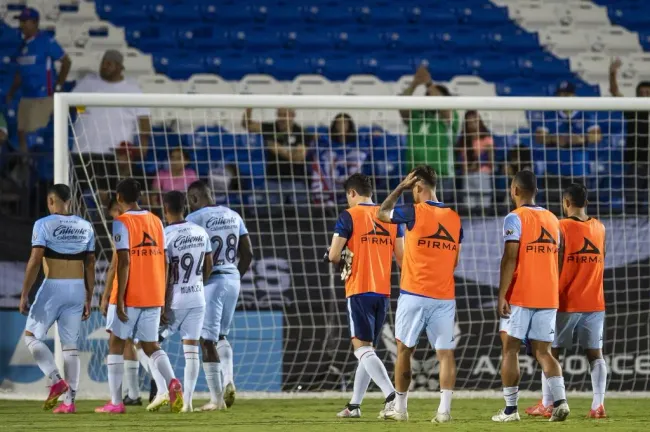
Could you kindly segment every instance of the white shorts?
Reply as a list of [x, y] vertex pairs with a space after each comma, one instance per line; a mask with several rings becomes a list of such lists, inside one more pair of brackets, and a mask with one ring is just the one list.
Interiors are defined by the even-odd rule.
[[200, 338], [204, 320], [205, 312], [205, 306], [200, 307], [177, 309], [172, 309], [169, 313], [169, 323], [164, 328], [161, 334], [165, 339], [175, 333], [179, 332], [182, 340], [194, 340], [198, 341]]
[[62, 345], [76, 345], [79, 337], [85, 298], [85, 282], [81, 279], [45, 279], [39, 288], [34, 301], [30, 308], [25, 329], [33, 334], [36, 339], [43, 340], [52, 325], [57, 321], [59, 334]]
[[540, 309], [528, 308], [511, 305], [511, 313], [509, 318], [502, 318], [500, 321], [500, 332], [505, 332], [510, 336], [520, 340], [533, 340], [543, 342], [553, 342], [555, 334], [556, 309]]
[[448, 350], [455, 349], [456, 344], [454, 335], [455, 327], [455, 300], [443, 300], [402, 293], [398, 300], [395, 322], [395, 338], [409, 348], [416, 346], [422, 331], [426, 330], [427, 336], [430, 343], [436, 350]]
[[158, 342], [159, 338], [159, 328], [161, 312], [161, 307], [156, 307], [141, 308], [135, 307], [124, 307], [129, 319], [125, 324], [118, 317], [116, 311], [116, 305], [110, 303], [107, 313], [107, 317], [106, 330], [123, 340], [130, 339], [141, 342]]
[[231, 327], [239, 296], [240, 288], [240, 278], [239, 274], [213, 274], [205, 285], [204, 289], [206, 301], [206, 310], [201, 337], [208, 340], [218, 341], [220, 336], [228, 336]]
[[575, 330], [577, 333], [579, 346], [583, 349], [602, 349], [603, 345], [603, 333], [605, 317], [605, 311], [598, 312], [577, 313], [561, 312], [557, 312], [556, 329], [556, 336], [552, 346], [555, 348], [561, 348], [570, 349], [573, 345], [573, 335]]

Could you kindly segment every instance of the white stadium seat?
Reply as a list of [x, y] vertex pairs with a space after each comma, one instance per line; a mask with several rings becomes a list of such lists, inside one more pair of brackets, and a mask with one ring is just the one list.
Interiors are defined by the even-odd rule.
[[182, 83], [181, 89], [183, 93], [214, 94], [233, 94], [234, 90], [233, 86], [218, 75], [208, 74], [194, 74], [187, 81]]
[[619, 26], [614, 26], [600, 29], [597, 32], [590, 35], [593, 44], [592, 46], [594, 51], [604, 53], [615, 56], [620, 56], [643, 51], [638, 38], [638, 34], [631, 32], [624, 28]]
[[610, 21], [608, 16], [606, 7], [600, 7], [590, 3], [586, 3], [572, 4], [574, 5], [561, 6], [562, 10], [560, 17], [562, 24], [576, 28], [593, 28], [606, 27], [610, 26]]
[[145, 75], [138, 77], [137, 81], [143, 93], [169, 93], [167, 94], [181, 93], [181, 87], [179, 83], [171, 80], [165, 75], [159, 74], [153, 74], [151, 75]]
[[351, 75], [346, 81], [341, 84], [341, 95], [363, 95], [386, 96], [393, 95], [390, 87], [374, 75]]
[[543, 30], [539, 32], [539, 36], [540, 44], [557, 56], [563, 58], [569, 57], [591, 51], [591, 44], [584, 30], [578, 30], [565, 27], [551, 27]]
[[609, 68], [611, 61], [610, 57], [602, 54], [592, 53], [584, 53], [571, 57], [570, 61], [571, 67], [571, 71], [579, 75], [584, 80], [590, 83], [594, 84], [608, 79], [609, 73]]
[[238, 93], [243, 94], [285, 94], [285, 87], [273, 77], [265, 74], [247, 74], [240, 81], [237, 90]]
[[525, 111], [501, 111], [480, 111], [479, 114], [493, 134], [500, 135], [508, 135], [517, 130], [522, 128], [526, 128], [529, 126]]
[[[397, 95], [402, 94], [410, 85], [413, 79], [413, 75], [403, 75], [398, 81], [393, 84], [393, 90], [392, 94]], [[413, 95], [417, 96], [421, 96], [425, 95], [426, 90], [423, 86], [419, 86], [414, 91]], [[447, 83], [439, 83], [445, 85]]]
[[[636, 88], [639, 80], [633, 79], [635, 80], [621, 79], [619, 78], [617, 81], [619, 89], [623, 96], [628, 97], [636, 97]], [[609, 82], [604, 80], [603, 82], [599, 83], [600, 93], [602, 97], [611, 97]]]
[[623, 63], [621, 70], [623, 78], [626, 79], [641, 81], [642, 80], [650, 80], [650, 53], [639, 52], [631, 54], [621, 59]]
[[449, 83], [449, 88], [452, 93], [459, 96], [496, 96], [496, 88], [495, 84], [487, 82], [476, 76], [455, 76]]
[[[288, 84], [289, 93], [295, 95], [338, 95], [340, 91], [340, 83], [336, 82], [332, 82], [320, 75], [314, 74], [303, 74], [295, 77], [293, 81]], [[304, 109], [300, 110], [296, 110], [296, 121], [306, 126], [310, 125], [327, 124], [329, 120], [329, 115], [322, 110], [315, 110]]]
[[67, 54], [70, 58], [72, 63], [68, 80], [78, 80], [89, 74], [98, 74], [100, 66], [100, 55], [96, 52], [90, 52], [84, 49], [76, 48], [65, 49]]
[[84, 22], [95, 21], [99, 19], [96, 10], [95, 3], [94, 1], [74, 0], [61, 0], [58, 2], [62, 5], [67, 4], [74, 4], [78, 5], [78, 10], [74, 12], [59, 13], [58, 22], [68, 24], [78, 25]]
[[509, 17], [519, 25], [527, 30], [537, 30], [558, 25], [560, 20], [554, 8], [550, 7], [549, 9], [546, 4], [533, 2], [532, 3], [520, 4], [509, 8]]
[[[150, 54], [146, 54], [134, 48], [129, 48], [122, 51], [124, 58], [125, 75], [136, 78], [142, 75], [150, 75], [155, 73], [152, 57]], [[104, 54], [101, 52], [100, 56]]]
[[[76, 37], [75, 42], [76, 46], [95, 51], [104, 51], [108, 49], [116, 49], [121, 51], [126, 49], [125, 33], [123, 28], [117, 27], [106, 21], [90, 21], [92, 22], [81, 23], [76, 33]], [[90, 32], [101, 32], [106, 34], [100, 35], [91, 35]]]

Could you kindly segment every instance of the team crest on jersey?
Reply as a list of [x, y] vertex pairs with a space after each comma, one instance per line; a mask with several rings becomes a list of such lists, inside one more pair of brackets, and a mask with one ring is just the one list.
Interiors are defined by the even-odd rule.
[[541, 231], [539, 237], [534, 241], [528, 243], [526, 247], [526, 252], [543, 253], [557, 253], [558, 249], [557, 246], [557, 242], [545, 227], [541, 227]]
[[457, 250], [457, 246], [455, 240], [449, 231], [439, 222], [437, 231], [433, 234], [429, 236], [420, 238], [418, 241], [418, 246], [422, 246], [435, 249], [449, 250], [453, 251]]
[[575, 252], [570, 253], [567, 258], [567, 262], [584, 263], [602, 263], [602, 258], [601, 253], [597, 246], [591, 241], [585, 237], [584, 238], [583, 247], [579, 250]]
[[508, 229], [505, 232], [505, 234], [506, 236], [510, 236], [514, 234], [514, 230], [510, 229]]

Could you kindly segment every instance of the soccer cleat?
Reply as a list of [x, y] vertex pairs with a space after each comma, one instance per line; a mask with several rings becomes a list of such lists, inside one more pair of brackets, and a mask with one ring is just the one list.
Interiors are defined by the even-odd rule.
[[184, 405], [181, 410], [180, 412], [183, 413], [199, 412], [200, 411], [199, 409], [195, 410], [193, 408], [191, 405]]
[[433, 418], [431, 422], [434, 423], [444, 423], [451, 422], [452, 418], [449, 412], [443, 413], [441, 413], [437, 412], [435, 417]]
[[176, 413], [180, 412], [184, 404], [183, 398], [182, 385], [178, 379], [174, 378], [170, 382], [168, 387], [170, 404], [171, 411]]
[[126, 411], [124, 404], [122, 403], [115, 405], [110, 402], [108, 402], [103, 406], [95, 409], [95, 413], [119, 414], [124, 414]]
[[234, 383], [229, 383], [225, 386], [224, 393], [224, 400], [227, 408], [230, 408], [234, 403], [235, 402], [236, 390]]
[[492, 421], [497, 422], [507, 422], [520, 421], [520, 417], [518, 411], [516, 411], [510, 414], [505, 414], [505, 409], [501, 409], [497, 414], [492, 417]]
[[385, 410], [383, 413], [383, 419], [385, 420], [404, 421], [408, 421], [408, 412], [406, 411], [402, 412], [395, 410], [393, 406], [390, 410]]
[[142, 406], [142, 401], [141, 397], [137, 397], [136, 399], [132, 399], [127, 395], [126, 395], [123, 400], [124, 405], [127, 406]]
[[69, 387], [68, 383], [65, 380], [61, 379], [50, 387], [50, 391], [48, 397], [44, 403], [43, 408], [45, 410], [52, 410], [56, 405], [60, 396], [64, 394], [68, 391]]
[[71, 414], [76, 413], [76, 408], [74, 403], [69, 404], [61, 403], [53, 410], [54, 415], [55, 414]]
[[152, 412], [158, 411], [161, 407], [168, 405], [170, 400], [169, 395], [168, 393], [163, 393], [165, 394], [157, 395], [154, 399], [146, 408], [147, 411]]
[[155, 380], [151, 379], [150, 384], [149, 403], [153, 402], [153, 401], [156, 397], [158, 392]]
[[361, 414], [360, 405], [355, 405], [347, 404], [345, 408], [337, 414], [337, 418], [360, 418]]
[[217, 402], [218, 403], [210, 402], [206, 404], [200, 408], [200, 411], [215, 411], [226, 410], [227, 408], [225, 403], [222, 399], [221, 401]]
[[569, 406], [566, 402], [562, 402], [558, 407], [553, 408], [551, 417], [550, 417], [549, 421], [553, 422], [558, 421], [564, 421], [569, 416], [570, 412]]
[[384, 403], [384, 407], [380, 412], [377, 418], [380, 419], [384, 419], [384, 416], [386, 412], [394, 410], [396, 395], [395, 391], [386, 398]]
[[595, 410], [590, 410], [590, 412], [587, 418], [596, 419], [602, 419], [607, 418], [606, 412], [603, 405], [601, 405]]
[[526, 409], [525, 411], [529, 416], [550, 418], [552, 414], [553, 405], [545, 407], [541, 400], [537, 404]]

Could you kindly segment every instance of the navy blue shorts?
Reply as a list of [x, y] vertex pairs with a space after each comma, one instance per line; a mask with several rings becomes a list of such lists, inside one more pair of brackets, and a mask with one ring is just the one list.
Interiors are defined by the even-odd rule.
[[351, 337], [366, 342], [372, 342], [374, 347], [377, 345], [390, 305], [390, 300], [388, 296], [374, 295], [368, 295], [360, 294], [347, 298], [348, 315]]

